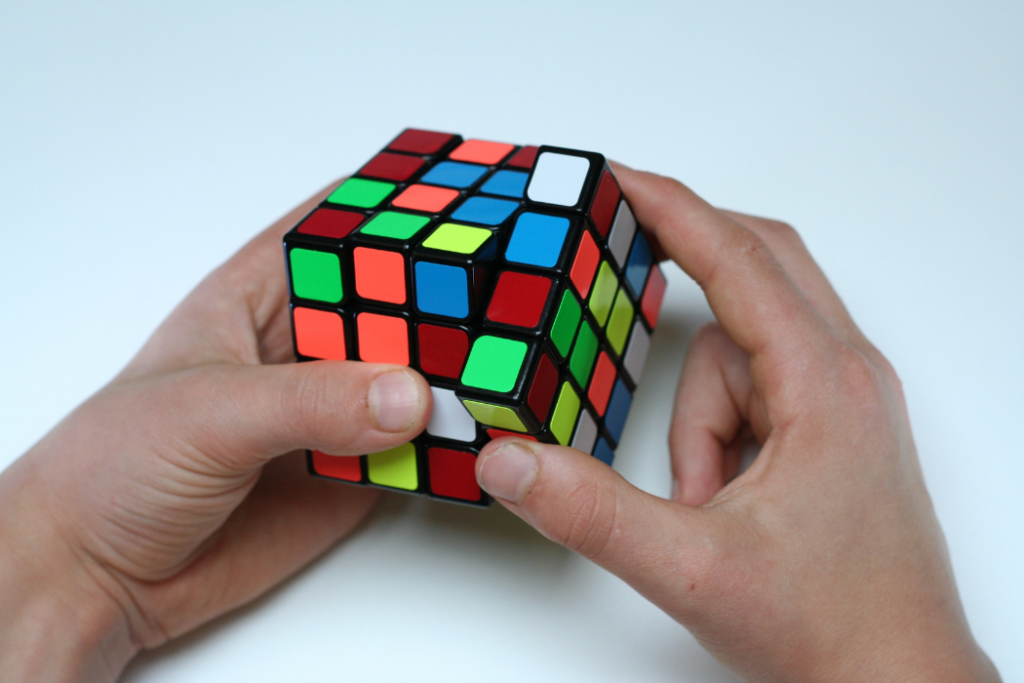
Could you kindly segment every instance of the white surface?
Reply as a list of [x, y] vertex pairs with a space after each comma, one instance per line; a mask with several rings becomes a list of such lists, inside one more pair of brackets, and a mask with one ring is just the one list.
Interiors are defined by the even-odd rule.
[[626, 201], [622, 200], [619, 204], [608, 239], [608, 246], [619, 268], [624, 268], [629, 250], [636, 232], [637, 224], [634, 216]]
[[434, 404], [434, 411], [426, 428], [427, 432], [436, 436], [466, 442], [470, 442], [476, 440], [476, 422], [457, 397], [454, 391], [437, 387], [431, 387]]
[[589, 410], [584, 407], [580, 412], [571, 446], [586, 453], [592, 453], [597, 437], [597, 425]]
[[[949, 546], [965, 609], [975, 634], [1010, 682], [1024, 680], [1024, 460], [1020, 427], [1024, 406], [1024, 7], [1018, 2], [566, 4], [255, 4], [0, 5], [0, 322], [0, 459], [13, 459], [120, 368], [176, 302], [251, 235], [319, 187], [358, 167], [406, 125], [455, 131], [471, 137], [580, 148], [680, 178], [714, 204], [789, 220], [797, 227], [868, 336], [889, 356], [902, 377], [924, 472]], [[733, 681], [679, 626], [617, 580], [547, 542], [499, 508], [484, 511], [393, 496], [354, 538], [255, 605], [137, 661], [125, 677], [133, 683], [307, 681]], [[666, 267], [671, 287], [615, 466], [632, 482], [659, 495], [669, 491], [665, 436], [686, 338], [710, 315], [698, 290], [673, 267]]]
[[623, 361], [623, 366], [635, 384], [640, 381], [650, 348], [651, 338], [637, 317], [634, 323], [633, 329]]
[[590, 161], [584, 157], [548, 152], [544, 152], [538, 156], [526, 193], [527, 198], [534, 201], [570, 207], [577, 204], [590, 166]]

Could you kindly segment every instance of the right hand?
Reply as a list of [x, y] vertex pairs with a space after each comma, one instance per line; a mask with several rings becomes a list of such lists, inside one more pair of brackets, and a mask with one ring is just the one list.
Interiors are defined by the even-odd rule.
[[[865, 338], [795, 232], [784, 223], [716, 210], [675, 180], [618, 167], [615, 171], [640, 223], [648, 228], [662, 250], [702, 286], [718, 322], [702, 329], [692, 340], [682, 374], [669, 441], [676, 492], [669, 501], [641, 492], [596, 459], [572, 449], [509, 438], [487, 445], [476, 468], [481, 486], [543, 534], [612, 571], [689, 629], [718, 660], [751, 681], [996, 681], [1000, 677], [969, 631], [954, 581], [945, 543], [922, 477], [899, 379], [882, 354]], [[754, 464], [737, 477], [738, 454], [747, 433], [762, 445]]]

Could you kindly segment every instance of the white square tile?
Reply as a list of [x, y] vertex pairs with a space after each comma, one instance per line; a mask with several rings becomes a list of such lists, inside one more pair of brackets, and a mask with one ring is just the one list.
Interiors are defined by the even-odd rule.
[[430, 435], [466, 442], [473, 442], [476, 438], [476, 421], [465, 408], [453, 390], [431, 387], [433, 398], [433, 413], [426, 430]]
[[526, 194], [527, 198], [533, 201], [572, 207], [578, 203], [590, 166], [590, 161], [585, 157], [548, 152], [543, 152], [538, 158]]
[[627, 256], [637, 228], [636, 220], [626, 201], [622, 200], [617, 211], [608, 240], [610, 250], [620, 269], [625, 266]]
[[640, 322], [636, 320], [634, 324], [632, 334], [623, 361], [623, 366], [635, 384], [639, 383], [650, 347], [651, 340], [649, 335]]
[[571, 446], [588, 454], [592, 453], [597, 439], [597, 426], [595, 421], [588, 410], [584, 408], [581, 412]]

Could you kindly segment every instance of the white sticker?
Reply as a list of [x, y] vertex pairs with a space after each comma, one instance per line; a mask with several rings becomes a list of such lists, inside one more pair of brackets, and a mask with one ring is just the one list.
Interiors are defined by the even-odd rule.
[[624, 268], [627, 256], [637, 228], [636, 220], [625, 200], [620, 202], [608, 241], [609, 247], [620, 269]]
[[639, 384], [642, 373], [650, 347], [650, 336], [637, 319], [634, 325], [631, 339], [623, 360], [623, 366], [635, 384]]
[[431, 387], [433, 398], [433, 413], [426, 430], [430, 435], [466, 442], [473, 442], [476, 438], [476, 421], [465, 408], [453, 390]]
[[548, 152], [539, 155], [530, 183], [526, 191], [527, 198], [533, 201], [570, 207], [577, 205], [590, 168], [590, 161], [585, 157]]
[[595, 421], [586, 408], [581, 411], [576, 430], [572, 443], [572, 447], [589, 454], [593, 451], [597, 438], [597, 426]]

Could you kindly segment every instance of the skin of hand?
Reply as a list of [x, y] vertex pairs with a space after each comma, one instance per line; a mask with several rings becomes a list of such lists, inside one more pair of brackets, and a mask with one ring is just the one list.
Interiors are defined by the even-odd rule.
[[73, 412], [0, 476], [0, 667], [5, 681], [113, 680], [139, 649], [154, 647], [251, 600], [299, 569], [353, 530], [379, 496], [375, 491], [309, 477], [300, 448], [315, 448], [342, 456], [382, 450], [404, 443], [422, 430], [431, 411], [430, 389], [421, 376], [405, 367], [337, 361], [295, 364], [292, 350], [287, 290], [281, 236], [320, 201], [325, 190], [265, 231], [209, 276], [175, 310], [118, 377]]
[[[860, 331], [795, 231], [783, 223], [715, 209], [675, 180], [616, 166], [616, 175], [639, 220], [663, 251], [702, 287], [718, 322], [700, 329], [689, 346], [677, 394], [669, 442], [674, 485], [670, 501], [643, 493], [596, 459], [572, 449], [511, 438], [488, 443], [477, 462], [480, 485], [543, 534], [616, 574], [686, 627], [721, 662], [749, 681], [998, 681], [999, 676], [970, 633], [955, 584], [945, 542], [923, 480], [899, 380], [888, 362]], [[752, 437], [762, 446], [752, 466], [737, 477], [741, 447]]]

